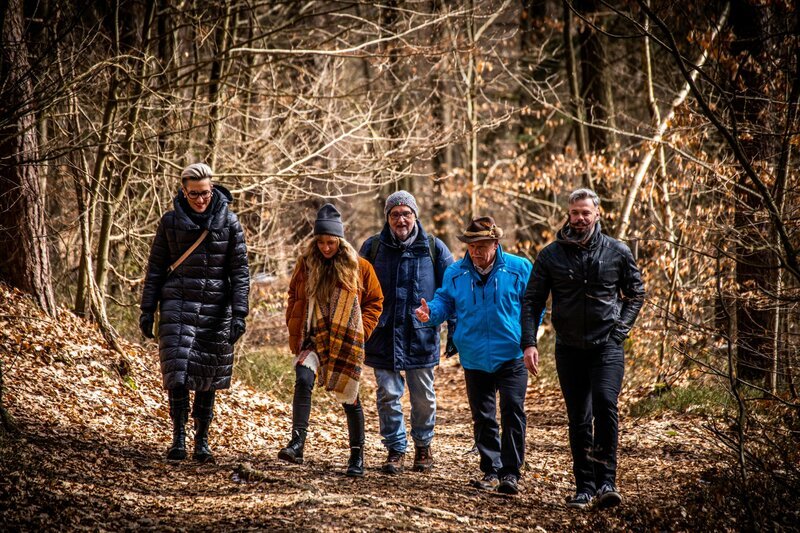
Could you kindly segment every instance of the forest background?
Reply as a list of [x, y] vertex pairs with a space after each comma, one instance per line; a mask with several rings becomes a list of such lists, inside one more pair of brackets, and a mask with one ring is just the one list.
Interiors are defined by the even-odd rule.
[[[110, 347], [124, 358], [123, 339], [140, 340], [136, 324], [144, 268], [157, 223], [178, 190], [180, 169], [191, 162], [206, 161], [235, 198], [234, 208], [246, 231], [254, 292], [246, 348], [282, 344], [285, 285], [300, 246], [310, 234], [316, 208], [330, 200], [343, 211], [349, 240], [357, 245], [383, 225], [383, 199], [401, 187], [417, 196], [422, 224], [460, 255], [464, 252], [453, 237], [472, 216], [492, 214], [507, 231], [504, 248], [533, 260], [564, 221], [568, 192], [585, 185], [601, 195], [604, 231], [625, 241], [635, 253], [649, 295], [628, 347], [627, 387], [646, 389], [652, 397], [711, 389], [722, 392], [721, 407], [707, 422], [708, 436], [730, 454], [730, 473], [744, 497], [768, 487], [780, 494], [800, 494], [798, 370], [800, 366], [800, 175], [797, 165], [800, 31], [797, 7], [793, 1], [535, 0], [388, 0], [384, 2], [235, 0], [5, 1], [2, 6], [0, 76], [0, 279], [27, 292], [51, 316], [62, 306], [98, 325]], [[759, 506], [749, 504], [750, 517], [758, 524]]]

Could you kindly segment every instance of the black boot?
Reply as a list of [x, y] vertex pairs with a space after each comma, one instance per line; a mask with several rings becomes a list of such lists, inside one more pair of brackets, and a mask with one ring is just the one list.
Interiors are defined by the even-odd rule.
[[186, 424], [188, 420], [189, 406], [189, 391], [182, 387], [168, 390], [169, 408], [169, 412], [173, 425], [173, 439], [172, 444], [168, 450], [166, 456], [167, 460], [172, 461], [180, 461], [185, 459], [187, 455], [185, 443], [186, 433]]
[[291, 463], [302, 464], [303, 460], [304, 447], [310, 415], [312, 390], [315, 382], [315, 373], [310, 369], [301, 365], [295, 365], [296, 378], [292, 406], [293, 417], [292, 422], [292, 436], [290, 442], [278, 454], [278, 458]]
[[292, 437], [287, 446], [281, 449], [278, 454], [278, 458], [291, 463], [302, 464], [304, 460], [303, 455], [304, 451], [304, 447], [307, 431], [304, 429], [292, 429]]
[[350, 456], [349, 458], [346, 472], [346, 476], [353, 477], [364, 477], [364, 471], [363, 446], [359, 447], [350, 447]]
[[346, 415], [348, 428], [350, 449], [350, 455], [347, 466], [346, 475], [352, 477], [362, 477], [364, 474], [364, 454], [363, 456], [365, 438], [364, 417], [362, 408], [359, 400], [353, 405], [344, 404]]
[[211, 419], [198, 419], [194, 419], [195, 425], [194, 448], [193, 459], [198, 462], [203, 463], [214, 463], [215, 461], [208, 444], [208, 432], [211, 421]]
[[177, 410], [172, 417], [173, 427], [173, 440], [171, 446], [167, 452], [167, 460], [174, 461], [180, 461], [185, 459], [187, 455], [185, 446], [186, 428], [186, 423], [188, 419], [188, 410]]

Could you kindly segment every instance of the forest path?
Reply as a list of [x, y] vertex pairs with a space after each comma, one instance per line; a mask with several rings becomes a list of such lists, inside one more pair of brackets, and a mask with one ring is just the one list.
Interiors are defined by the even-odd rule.
[[[477, 455], [467, 453], [471, 443], [471, 423], [464, 394], [462, 370], [450, 360], [437, 371], [439, 410], [434, 450], [437, 466], [429, 473], [408, 472], [391, 477], [378, 471], [385, 452], [380, 445], [369, 371], [365, 380], [367, 432], [367, 475], [361, 479], [349, 479], [342, 474], [347, 455], [344, 417], [337, 408], [325, 413], [315, 408], [306, 453], [307, 463], [299, 467], [278, 461], [275, 455], [288, 436], [289, 407], [261, 403], [253, 391], [240, 385], [238, 393], [221, 394], [211, 442], [218, 461], [212, 465], [197, 465], [189, 460], [174, 466], [163, 459], [170, 432], [161, 407], [158, 416], [119, 412], [126, 395], [105, 387], [92, 391], [95, 402], [107, 409], [106, 413], [83, 409], [49, 383], [52, 367], [39, 367], [44, 375], [31, 382], [30, 392], [40, 392], [37, 398], [11, 386], [11, 409], [22, 429], [21, 438], [6, 441], [0, 466], [0, 510], [8, 529], [153, 529], [248, 530], [252, 529], [371, 530], [594, 530], [670, 528], [692, 529], [694, 511], [684, 499], [702, 486], [701, 475], [718, 459], [703, 445], [704, 433], [695, 420], [623, 420], [618, 484], [626, 499], [622, 507], [606, 511], [575, 512], [564, 507], [563, 500], [572, 490], [565, 417], [559, 392], [531, 385], [528, 396], [528, 443], [521, 495], [514, 497], [478, 491], [468, 485], [469, 478], [479, 476]], [[259, 481], [243, 482], [235, 472], [250, 468]], [[60, 411], [67, 421], [50, 415]], [[10, 372], [11, 382], [22, 377]]]
[[[455, 359], [446, 360], [437, 370], [438, 420], [433, 448], [436, 464], [432, 472], [389, 476], [378, 471], [385, 454], [379, 436], [372, 371], [365, 370], [362, 393], [367, 425], [366, 477], [353, 480], [342, 475], [348, 452], [344, 414], [325, 391], [316, 391], [304, 466], [277, 461], [276, 454], [289, 438], [292, 406], [238, 382], [218, 397], [210, 438], [217, 464], [199, 465], [189, 460], [174, 466], [163, 459], [171, 434], [165, 395], [161, 389], [156, 346], [125, 343], [126, 357], [107, 350], [93, 326], [64, 311], [57, 320], [48, 319], [17, 292], [0, 285], [0, 351], [5, 377], [5, 403], [20, 429], [15, 436], [0, 438], [0, 529], [5, 530], [276, 530], [571, 530], [670, 530], [731, 529], [735, 524], [719, 522], [720, 513], [711, 513], [707, 478], [722, 469], [720, 453], [713, 446], [700, 418], [687, 415], [640, 419], [623, 416], [632, 397], [623, 394], [618, 485], [626, 501], [618, 509], [578, 512], [564, 508], [564, 499], [573, 488], [563, 400], [552, 379], [552, 357], [543, 356], [543, 377], [531, 381], [527, 395], [528, 433], [521, 494], [515, 497], [477, 491], [468, 481], [480, 476], [477, 455], [467, 453], [472, 443], [472, 426], [463, 383], [463, 372]], [[259, 480], [244, 481], [236, 471], [252, 471]]]

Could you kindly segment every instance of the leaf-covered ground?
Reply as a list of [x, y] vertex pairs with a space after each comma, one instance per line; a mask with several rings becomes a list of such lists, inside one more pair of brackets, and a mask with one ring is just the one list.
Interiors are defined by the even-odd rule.
[[[0, 438], [0, 516], [4, 530], [185, 530], [519, 530], [738, 530], [737, 515], [718, 494], [718, 474], [727, 468], [700, 420], [685, 415], [644, 419], [622, 418], [618, 485], [626, 500], [621, 507], [607, 511], [578, 512], [564, 508], [564, 499], [572, 490], [565, 412], [557, 387], [543, 380], [531, 382], [527, 399], [528, 425], [526, 463], [519, 497], [485, 493], [469, 487], [468, 480], [479, 476], [477, 455], [471, 454], [471, 425], [461, 370], [453, 359], [445, 362], [437, 372], [438, 419], [434, 450], [436, 466], [432, 472], [385, 476], [378, 468], [385, 455], [379, 440], [372, 376], [366, 371], [363, 394], [367, 424], [367, 475], [359, 480], [342, 475], [348, 451], [343, 412], [314, 410], [304, 466], [280, 463], [275, 456], [288, 437], [291, 406], [237, 382], [230, 391], [220, 393], [210, 439], [217, 464], [200, 466], [189, 461], [175, 466], [162, 459], [171, 437], [165, 395], [161, 390], [155, 346], [127, 345], [125, 358], [107, 350], [94, 329], [64, 310], [57, 321], [47, 319], [15, 291], [0, 285], [0, 349], [5, 375], [5, 404], [16, 421], [18, 433]], [[634, 398], [623, 396], [623, 409]]]

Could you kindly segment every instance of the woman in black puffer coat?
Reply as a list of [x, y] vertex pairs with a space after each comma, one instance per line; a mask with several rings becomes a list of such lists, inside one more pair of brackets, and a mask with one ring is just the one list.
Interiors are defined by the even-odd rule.
[[[145, 337], [153, 338], [154, 313], [160, 308], [158, 337], [163, 387], [168, 390], [171, 416], [173, 423], [173, 442], [167, 453], [169, 460], [185, 459], [185, 425], [188, 420], [189, 391], [195, 391], [192, 415], [195, 421], [195, 446], [193, 458], [201, 462], [214, 461], [208, 445], [208, 430], [213, 414], [215, 391], [228, 388], [231, 380], [233, 363], [233, 345], [244, 332], [248, 312], [249, 274], [244, 232], [236, 216], [227, 206], [233, 200], [230, 192], [222, 186], [211, 184], [212, 171], [206, 164], [195, 163], [182, 172], [182, 187], [173, 202], [174, 210], [163, 214], [151, 249], [141, 303], [140, 326]], [[170, 268], [198, 239], [206, 228], [209, 233], [190, 255], [170, 273]]]

